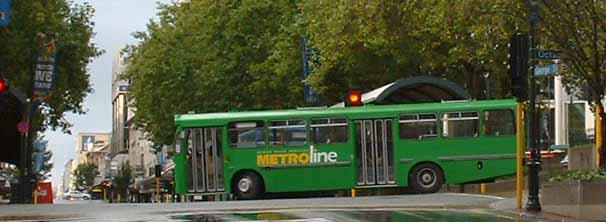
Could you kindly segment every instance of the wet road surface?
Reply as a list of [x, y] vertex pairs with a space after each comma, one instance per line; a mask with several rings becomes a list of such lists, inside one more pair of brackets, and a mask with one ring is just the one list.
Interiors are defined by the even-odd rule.
[[415, 222], [419, 221], [424, 222], [483, 222], [536, 221], [549, 221], [536, 217], [532, 217], [522, 216], [507, 212], [494, 210], [482, 209], [466, 209], [462, 210], [448, 209], [428, 209], [426, 210], [390, 210], [334, 211], [296, 211], [274, 212], [242, 213], [216, 214], [181, 215], [172, 217], [173, 221], [184, 222], [222, 222], [245, 221], [261, 221], [284, 222], [339, 222], [343, 221], [352, 222]]

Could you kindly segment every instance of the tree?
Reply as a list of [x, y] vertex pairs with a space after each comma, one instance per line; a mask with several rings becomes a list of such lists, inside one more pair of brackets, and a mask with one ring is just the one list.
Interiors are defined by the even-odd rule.
[[113, 178], [112, 181], [114, 187], [116, 192], [122, 197], [126, 197], [128, 188], [133, 182], [133, 171], [128, 161], [125, 161], [119, 166], [118, 171], [118, 175]]
[[542, 28], [540, 34], [546, 40], [546, 44], [549, 48], [561, 51], [562, 60], [566, 68], [560, 72], [565, 84], [570, 88], [579, 88], [586, 84], [589, 88], [591, 104], [595, 107], [596, 125], [596, 148], [600, 157], [598, 163], [600, 168], [605, 168], [604, 137], [606, 133], [604, 129], [605, 121], [603, 100], [606, 93], [606, 1], [584, 1], [570, 0], [552, 1], [542, 0], [544, 11], [540, 18]]
[[509, 97], [510, 82], [507, 67], [507, 44], [511, 35], [525, 23], [524, 14], [525, 8], [523, 2], [506, 0], [485, 1], [477, 0], [460, 1], [455, 4], [446, 0], [412, 1], [377, 0], [379, 1], [350, 1], [346, 3], [335, 1], [306, 1], [301, 4], [305, 22], [305, 30], [310, 34], [313, 46], [319, 50], [321, 55], [320, 66], [313, 74], [313, 85], [333, 103], [340, 101], [343, 94], [347, 89], [356, 88], [367, 91], [401, 78], [417, 75], [432, 75], [449, 79], [457, 82], [469, 90], [473, 98], [484, 98], [486, 87], [482, 80], [487, 77], [491, 79], [497, 91], [491, 94], [498, 98]]
[[170, 144], [174, 138], [174, 115], [193, 111], [197, 113], [222, 112], [233, 110], [282, 109], [303, 106], [302, 53], [301, 39], [307, 38], [318, 55], [318, 61], [313, 63], [313, 73], [308, 80], [323, 99], [323, 105], [331, 105], [342, 101], [344, 94], [351, 89], [367, 91], [402, 78], [428, 74], [453, 80], [468, 88], [474, 98], [485, 98], [488, 87], [498, 89], [491, 93], [492, 98], [510, 97], [510, 80], [507, 68], [507, 44], [512, 34], [525, 24], [525, 5], [522, 1], [499, 0], [490, 1], [474, 0], [453, 3], [447, 0], [411, 1], [382, 0], [370, 1], [222, 1], [200, 0], [186, 3], [161, 6], [159, 22], [150, 22], [146, 31], [134, 34], [141, 42], [125, 48], [129, 62], [123, 77], [131, 81], [130, 95], [137, 112], [135, 122], [152, 136], [155, 144]]
[[65, 0], [49, 0], [45, 1], [31, 0], [12, 1], [12, 21], [9, 26], [0, 28], [0, 67], [0, 71], [10, 82], [11, 86], [28, 95], [32, 86], [31, 79], [34, 73], [35, 56], [40, 49], [36, 48], [39, 44], [38, 33], [53, 33], [57, 41], [57, 53], [56, 76], [53, 90], [50, 94], [47, 102], [43, 103], [33, 122], [33, 131], [42, 131], [48, 128], [61, 129], [65, 132], [69, 132], [70, 124], [63, 119], [64, 113], [69, 112], [83, 114], [84, 110], [82, 106], [84, 98], [91, 90], [87, 68], [92, 59], [103, 53], [90, 41], [94, 35], [92, 17], [94, 9], [87, 3], [81, 5], [72, 3]]
[[141, 42], [135, 45], [127, 47], [125, 51], [128, 55], [128, 64], [124, 76], [131, 81], [130, 95], [137, 112], [134, 121], [152, 135], [153, 142], [157, 144], [170, 144], [174, 138], [174, 115], [191, 111], [199, 112], [220, 112], [242, 109], [265, 109], [295, 107], [303, 102], [302, 76], [300, 44], [301, 36], [294, 26], [297, 22], [297, 6], [294, 1], [221, 1], [202, 0], [178, 5], [162, 5], [159, 22], [150, 22], [146, 31], [134, 34]]
[[79, 190], [85, 190], [90, 191], [90, 190], [94, 184], [94, 180], [95, 178], [99, 173], [95, 164], [91, 163], [79, 163], [73, 173], [74, 179], [74, 186]]

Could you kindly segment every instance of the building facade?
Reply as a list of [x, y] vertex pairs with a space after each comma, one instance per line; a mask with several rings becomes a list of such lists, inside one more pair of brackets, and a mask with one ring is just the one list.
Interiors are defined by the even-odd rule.
[[72, 158], [65, 163], [64, 168], [62, 182], [62, 186], [63, 192], [68, 192], [73, 189], [72, 175], [73, 169], [73, 165], [74, 161]]
[[132, 117], [132, 111], [129, 107], [127, 94], [129, 85], [128, 81], [122, 79], [121, 76], [125, 69], [126, 59], [120, 52], [115, 58], [112, 67], [112, 134], [111, 149], [110, 151], [111, 155], [115, 155], [119, 153], [124, 153], [128, 151], [128, 130], [127, 121], [130, 115]]

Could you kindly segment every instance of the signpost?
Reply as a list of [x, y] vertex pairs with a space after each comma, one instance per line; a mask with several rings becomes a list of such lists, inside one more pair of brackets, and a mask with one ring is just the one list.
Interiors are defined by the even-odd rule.
[[11, 0], [0, 0], [0, 27], [9, 25], [11, 21]]

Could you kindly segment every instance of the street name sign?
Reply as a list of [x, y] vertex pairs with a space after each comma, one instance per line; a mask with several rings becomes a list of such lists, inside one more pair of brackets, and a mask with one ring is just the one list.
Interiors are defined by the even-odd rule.
[[536, 66], [534, 70], [534, 75], [538, 77], [552, 75], [558, 72], [559, 71], [559, 67], [558, 64], [547, 64], [549, 65], [540, 66]]
[[535, 59], [544, 60], [553, 60], [560, 59], [560, 56], [558, 51], [551, 50], [547, 50], [535, 49], [534, 48], [533, 53]]

